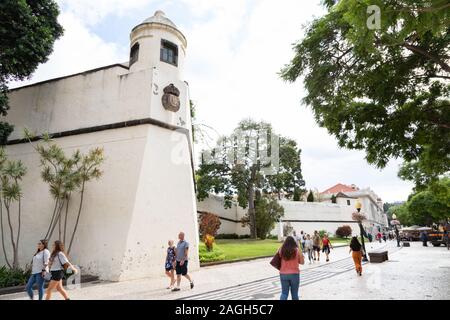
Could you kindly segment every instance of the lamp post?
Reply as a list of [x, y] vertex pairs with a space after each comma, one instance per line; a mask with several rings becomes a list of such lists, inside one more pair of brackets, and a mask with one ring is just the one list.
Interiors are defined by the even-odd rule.
[[397, 227], [400, 223], [397, 219], [397, 217], [394, 213], [392, 216], [391, 225], [393, 225], [395, 229], [396, 238], [397, 242], [397, 247], [400, 247], [400, 241], [399, 232]]
[[364, 236], [365, 232], [362, 223], [362, 222], [365, 218], [365, 217], [361, 212], [362, 205], [358, 198], [358, 200], [355, 205], [356, 211], [357, 209], [357, 215], [355, 212], [353, 215], [353, 219], [358, 221], [358, 224], [360, 229], [360, 233], [362, 245], [364, 252], [362, 260], [363, 261], [365, 262], [368, 261], [365, 246]]

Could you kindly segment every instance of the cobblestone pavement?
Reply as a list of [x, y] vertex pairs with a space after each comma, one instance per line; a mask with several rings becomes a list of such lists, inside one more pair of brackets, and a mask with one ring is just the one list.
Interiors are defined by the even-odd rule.
[[[389, 250], [389, 261], [380, 264], [370, 263], [363, 264], [363, 277], [358, 277], [354, 271], [353, 263], [346, 247], [333, 250], [330, 256], [331, 262], [320, 261], [311, 264], [307, 262], [301, 269], [301, 279], [300, 298], [317, 300], [338, 299], [368, 299], [372, 300], [387, 299], [450, 299], [450, 251], [443, 247], [422, 247], [420, 243], [411, 243], [411, 247], [397, 248], [393, 241], [386, 244], [372, 243], [367, 245], [367, 251], [384, 248]], [[237, 299], [241, 300], [278, 299], [280, 292], [279, 278], [276, 270], [269, 264], [270, 258], [251, 261], [205, 267], [191, 274], [195, 280], [195, 289], [190, 291], [188, 282], [183, 280], [181, 291], [176, 293], [165, 290], [169, 279], [162, 277], [113, 283], [109, 281], [86, 285], [68, 292], [72, 300], [122, 300], [126, 299], [143, 300], [184, 299], [190, 300], [213, 299]], [[0, 300], [27, 299], [25, 292], [4, 296], [0, 296]], [[56, 292], [55, 299], [61, 299]]]

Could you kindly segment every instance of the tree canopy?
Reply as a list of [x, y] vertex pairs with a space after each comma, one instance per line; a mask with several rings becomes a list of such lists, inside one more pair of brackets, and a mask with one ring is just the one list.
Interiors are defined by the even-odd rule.
[[[57, 20], [59, 13], [58, 5], [52, 0], [2, 0], [0, 3], [0, 115], [4, 117], [9, 109], [7, 93], [8, 93], [7, 83], [14, 80], [23, 80], [30, 76], [35, 70], [39, 64], [46, 62], [48, 57], [52, 52], [54, 43], [63, 33], [63, 29]], [[0, 143], [5, 144], [8, 136], [13, 131], [13, 127], [7, 123], [0, 121]]]
[[399, 221], [404, 225], [429, 225], [450, 219], [450, 178], [443, 178], [438, 181], [427, 188], [421, 191], [411, 194], [407, 202], [400, 205], [394, 205], [389, 208], [389, 215], [396, 214]]
[[[407, 167], [399, 176], [426, 184], [450, 171], [450, 76], [449, 53], [450, 33], [450, 5], [447, 0], [342, 0], [338, 2], [328, 0], [323, 2], [329, 10], [325, 15], [313, 21], [306, 29], [306, 36], [294, 46], [295, 56], [281, 72], [282, 79], [293, 82], [303, 75], [306, 92], [304, 102], [312, 108], [317, 122], [337, 138], [339, 145], [346, 148], [365, 150], [367, 161], [383, 169], [391, 158], [403, 158]], [[373, 27], [370, 22], [379, 18], [378, 26]], [[370, 11], [379, 8], [379, 15]], [[408, 170], [412, 165], [414, 170]]]
[[[277, 138], [270, 124], [247, 119], [240, 122], [231, 136], [222, 137], [217, 143], [217, 147], [205, 153], [196, 174], [197, 182], [197, 197], [199, 201], [203, 200], [208, 197], [210, 193], [222, 194], [224, 198], [224, 207], [230, 208], [235, 195], [239, 205], [243, 208], [248, 208], [248, 225], [249, 223], [252, 238], [257, 237], [255, 206], [256, 199], [255, 192], [259, 191], [279, 198], [283, 195], [288, 198], [298, 197], [298, 193], [303, 191], [304, 182], [301, 171], [300, 150], [295, 141], [284, 137]], [[210, 155], [210, 159], [206, 159], [206, 155]], [[278, 143], [273, 144], [274, 138]]]

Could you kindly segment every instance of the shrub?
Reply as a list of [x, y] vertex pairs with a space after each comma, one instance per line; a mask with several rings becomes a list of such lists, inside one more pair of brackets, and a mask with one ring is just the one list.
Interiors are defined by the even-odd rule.
[[10, 269], [5, 266], [1, 267], [0, 268], [0, 288], [4, 288], [9, 287], [25, 285], [27, 281], [30, 276], [31, 272], [30, 270], [25, 271], [20, 269]]
[[204, 242], [206, 247], [208, 251], [212, 251], [213, 249], [213, 247], [215, 239], [214, 237], [208, 234], [204, 237]]
[[238, 234], [234, 233], [230, 234], [217, 234], [215, 238], [216, 239], [239, 239], [239, 238]]
[[215, 245], [213, 250], [212, 251], [208, 251], [205, 246], [200, 246], [199, 251], [199, 257], [200, 263], [212, 262], [225, 260], [225, 255], [221, 249], [216, 245]]
[[337, 237], [344, 238], [346, 238], [352, 235], [352, 228], [348, 225], [343, 225], [345, 226], [338, 227], [335, 233]]
[[240, 234], [239, 239], [249, 239], [252, 237], [249, 235], [241, 235]]
[[266, 197], [263, 197], [257, 200], [255, 211], [256, 217], [256, 224], [257, 234], [258, 238], [264, 240], [275, 226], [275, 223], [281, 219], [284, 215], [284, 208], [278, 204], [277, 200]]
[[206, 212], [201, 214], [200, 220], [199, 227], [200, 236], [204, 239], [206, 235], [216, 236], [218, 230], [219, 230], [221, 223], [220, 219], [216, 214]]
[[315, 202], [315, 200], [314, 195], [312, 190], [311, 189], [307, 197], [307, 202]]
[[329, 233], [325, 230], [320, 230], [319, 233], [319, 234], [322, 239], [325, 235], [329, 236]]

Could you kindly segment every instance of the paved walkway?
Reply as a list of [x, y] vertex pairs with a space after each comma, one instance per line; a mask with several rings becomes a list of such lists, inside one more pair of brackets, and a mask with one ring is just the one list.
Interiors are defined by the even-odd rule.
[[[367, 246], [368, 251], [383, 247], [389, 250], [389, 261], [381, 264], [365, 264], [363, 277], [357, 277], [347, 248], [336, 248], [330, 255], [331, 261], [326, 263], [322, 257], [321, 261], [311, 264], [307, 263], [302, 267], [300, 299], [450, 299], [450, 252], [446, 248], [422, 247], [420, 243], [412, 243], [412, 247], [398, 249], [393, 241], [386, 244], [372, 243]], [[72, 300], [95, 300], [108, 299], [112, 300], [129, 299], [143, 300], [154, 299], [279, 299], [280, 287], [277, 271], [269, 264], [270, 259], [261, 259], [252, 261], [206, 267], [192, 274], [195, 281], [195, 289], [190, 291], [188, 283], [184, 280], [181, 292], [173, 293], [165, 289], [169, 280], [164, 277], [129, 281], [117, 283], [103, 282], [96, 284], [83, 285], [81, 289], [69, 290]], [[0, 300], [9, 299], [26, 299], [26, 295], [21, 293], [0, 297]], [[54, 297], [59, 298], [56, 292]]]

